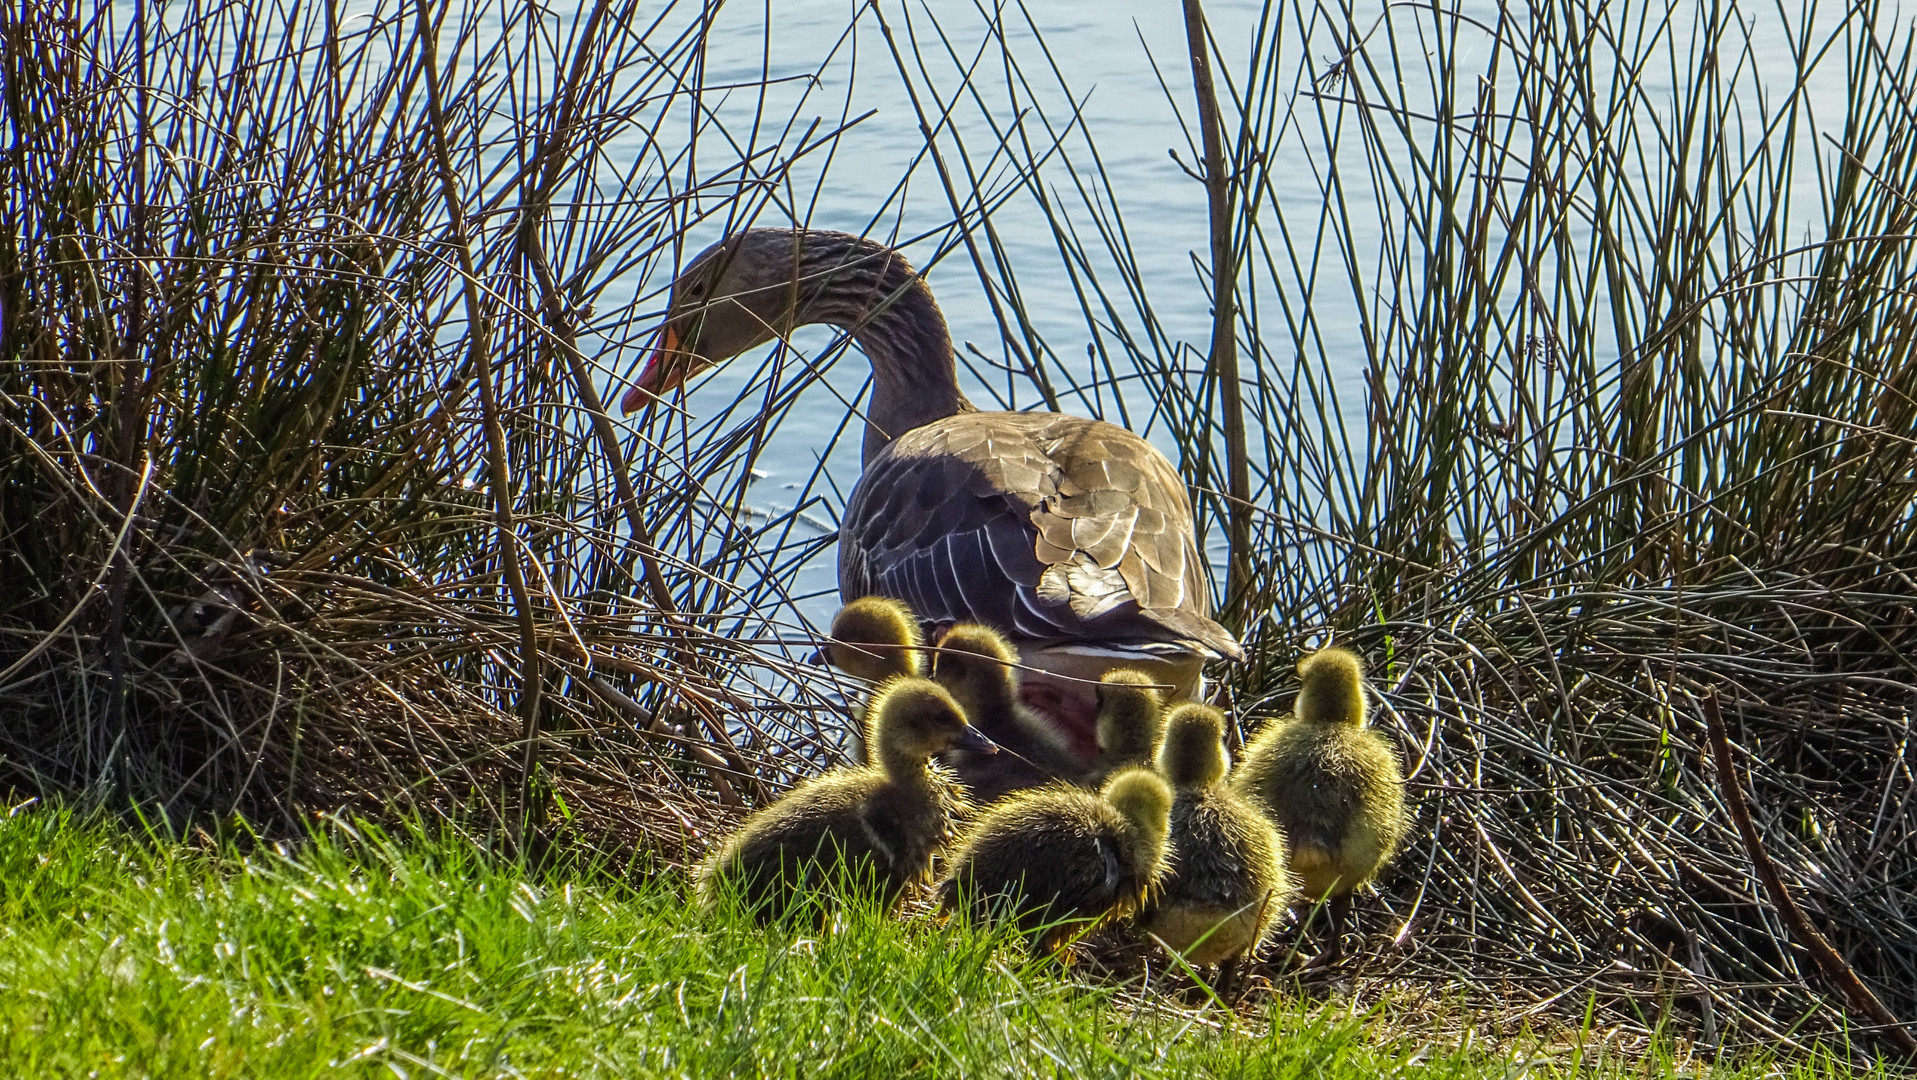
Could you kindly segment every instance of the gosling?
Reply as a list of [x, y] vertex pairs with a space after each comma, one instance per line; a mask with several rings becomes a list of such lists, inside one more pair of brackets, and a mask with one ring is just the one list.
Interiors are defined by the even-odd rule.
[[1076, 780], [1084, 771], [1066, 736], [1019, 701], [1017, 670], [1018, 654], [1002, 634], [982, 624], [959, 623], [940, 637], [932, 660], [933, 678], [950, 692], [972, 723], [1007, 753], [988, 758], [966, 751], [946, 758], [979, 804], [986, 805], [1012, 791], [1042, 785], [1059, 779]]
[[1213, 991], [1229, 1000], [1243, 962], [1264, 944], [1280, 911], [1290, 904], [1292, 885], [1286, 870], [1284, 838], [1261, 810], [1224, 783], [1228, 764], [1224, 715], [1210, 706], [1188, 702], [1170, 711], [1157, 767], [1175, 793], [1169, 817], [1169, 836], [1177, 857], [1156, 899], [1139, 913], [1136, 924], [1197, 970], [1217, 965]]
[[866, 727], [878, 764], [838, 769], [800, 784], [776, 802], [754, 813], [697, 872], [697, 892], [709, 909], [725, 889], [733, 889], [764, 923], [781, 917], [809, 894], [829, 896], [841, 888], [876, 891], [885, 904], [894, 905], [907, 887], [928, 880], [935, 856], [952, 840], [956, 823], [971, 812], [965, 794], [946, 771], [930, 764], [934, 754], [955, 750], [990, 754], [993, 743], [968, 723], [955, 700], [929, 680], [906, 676], [882, 685], [866, 712]]
[[1167, 869], [1167, 825], [1172, 793], [1151, 770], [1132, 769], [1114, 776], [1099, 795], [1065, 783], [1015, 793], [987, 811], [952, 859], [950, 871], [940, 885], [941, 906], [948, 912], [964, 910], [982, 922], [1009, 917], [1030, 940], [1035, 955], [1050, 955], [1075, 936], [1112, 918], [1128, 915], [1148, 899]]
[[825, 659], [840, 670], [874, 684], [902, 675], [922, 676], [924, 665], [922, 654], [923, 641], [918, 618], [904, 602], [887, 597], [865, 596], [847, 603], [835, 616], [828, 641], [823, 650]]
[[1164, 730], [1163, 700], [1151, 677], [1132, 669], [1117, 669], [1104, 675], [1097, 691], [1098, 711], [1095, 727], [1098, 752], [1096, 764], [1085, 780], [1095, 788], [1124, 768], [1152, 768]]
[[1346, 649], [1328, 648], [1306, 657], [1298, 664], [1302, 685], [1293, 716], [1272, 721], [1248, 746], [1243, 764], [1232, 777], [1235, 789], [1261, 804], [1288, 842], [1288, 869], [1300, 888], [1299, 901], [1307, 904], [1329, 903], [1331, 944], [1317, 964], [1338, 960], [1352, 891], [1372, 880], [1396, 853], [1408, 829], [1402, 768], [1395, 750], [1381, 733], [1366, 727], [1367, 705], [1361, 660]]

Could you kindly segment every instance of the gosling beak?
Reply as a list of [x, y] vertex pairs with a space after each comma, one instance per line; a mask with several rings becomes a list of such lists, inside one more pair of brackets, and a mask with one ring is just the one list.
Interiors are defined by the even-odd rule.
[[954, 743], [954, 749], [958, 750], [989, 754], [995, 754], [1000, 750], [999, 746], [973, 726], [966, 725], [961, 731]]
[[621, 402], [622, 412], [629, 414], [644, 408], [653, 400], [682, 385], [691, 367], [680, 353], [680, 339], [678, 333], [670, 324], [661, 330], [657, 346], [635, 385], [625, 394]]

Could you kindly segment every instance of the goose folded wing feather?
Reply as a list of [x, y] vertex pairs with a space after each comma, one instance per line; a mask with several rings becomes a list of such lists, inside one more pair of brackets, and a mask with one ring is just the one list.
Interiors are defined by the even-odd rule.
[[[1190, 513], [1180, 481], [1164, 461], [1128, 432], [1095, 421], [1053, 414], [974, 414], [900, 437], [870, 463], [849, 503], [841, 543], [841, 592], [846, 596], [875, 593], [901, 597], [930, 622], [983, 621], [1032, 640], [1104, 639], [1140, 643], [1195, 641], [1218, 655], [1237, 656], [1236, 642], [1201, 613], [1208, 600], [1205, 574], [1190, 537]], [[1157, 507], [1170, 491], [1181, 505]]]

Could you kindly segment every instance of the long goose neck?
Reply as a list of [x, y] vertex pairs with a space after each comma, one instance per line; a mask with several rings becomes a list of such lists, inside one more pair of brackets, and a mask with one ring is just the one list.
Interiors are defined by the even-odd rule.
[[953, 348], [946, 323], [928, 287], [899, 253], [873, 241], [843, 233], [815, 232], [807, 234], [800, 269], [808, 294], [804, 321], [826, 323], [848, 329], [870, 361], [874, 374], [874, 389], [868, 409], [863, 458], [868, 463], [892, 438], [930, 422], [973, 409], [958, 388]]

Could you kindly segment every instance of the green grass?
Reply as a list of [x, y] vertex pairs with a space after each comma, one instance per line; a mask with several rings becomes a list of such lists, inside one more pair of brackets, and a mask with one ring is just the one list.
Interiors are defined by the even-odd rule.
[[[1554, 1039], [1559, 1051], [1468, 1051], [1342, 1007], [1283, 1000], [1225, 1030], [1111, 987], [1094, 986], [1026, 965], [1014, 944], [967, 928], [852, 911], [829, 936], [762, 933], [733, 914], [690, 911], [680, 876], [549, 875], [537, 880], [457, 839], [337, 829], [297, 849], [209, 850], [31, 809], [0, 820], [0, 1074], [204, 1076], [396, 1075], [837, 1076], [1386, 1076], [1398, 1073], [1508, 1077], [1521, 1056], [1534, 1072], [1591, 1071], [1592, 1060]], [[1598, 1072], [1668, 1073], [1669, 1057], [1598, 1060]], [[1801, 1065], [1793, 1075], [1824, 1075], [1830, 1067]]]

